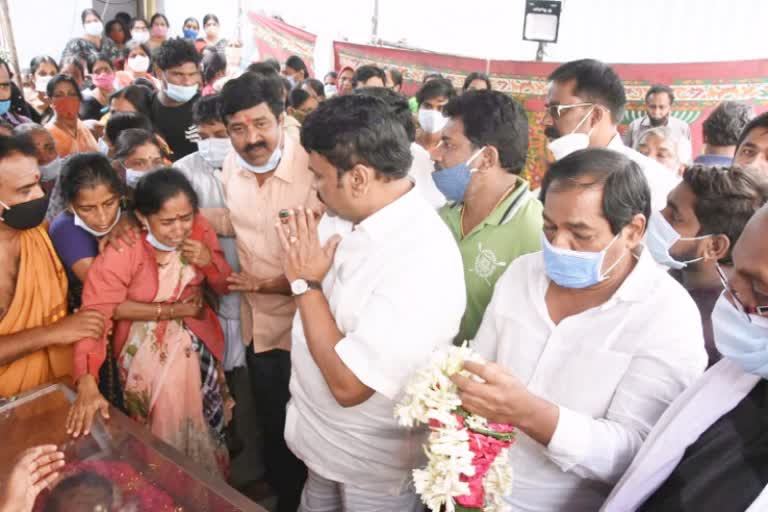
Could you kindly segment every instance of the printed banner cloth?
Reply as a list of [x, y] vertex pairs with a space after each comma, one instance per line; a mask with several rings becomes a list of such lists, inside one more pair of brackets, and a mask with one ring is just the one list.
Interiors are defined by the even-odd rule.
[[[404, 74], [404, 93], [413, 94], [420, 87], [423, 77], [430, 72], [440, 72], [460, 89], [467, 74], [473, 71], [487, 72], [495, 89], [509, 94], [524, 105], [528, 111], [530, 120], [530, 141], [526, 175], [532, 182], [532, 187], [537, 187], [545, 170], [547, 158], [546, 141], [543, 132], [544, 105], [547, 88], [547, 77], [560, 63], [485, 60], [481, 59], [338, 42], [334, 42], [336, 69], [346, 66], [356, 67], [365, 63], [398, 69]], [[662, 64], [617, 64], [613, 66], [624, 82], [628, 103], [621, 131], [634, 119], [644, 115], [644, 99], [647, 88], [656, 83], [671, 85], [676, 97], [672, 115], [691, 124], [693, 155], [699, 155], [702, 144], [701, 124], [718, 103], [724, 100], [739, 100], [751, 102], [758, 112], [768, 109], [768, 59], [760, 60], [704, 63]]]
[[269, 58], [275, 58], [282, 64], [290, 55], [297, 55], [302, 58], [309, 70], [311, 76], [314, 72], [314, 52], [317, 36], [301, 29], [287, 24], [277, 19], [250, 12], [249, 16], [255, 45], [258, 50], [259, 60], [265, 60]]

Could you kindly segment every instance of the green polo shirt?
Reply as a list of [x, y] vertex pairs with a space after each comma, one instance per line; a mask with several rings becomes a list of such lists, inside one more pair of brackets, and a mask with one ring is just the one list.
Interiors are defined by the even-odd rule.
[[529, 184], [521, 179], [520, 185], [488, 217], [465, 236], [461, 238], [461, 213], [464, 203], [455, 203], [444, 206], [439, 213], [448, 226], [456, 239], [463, 259], [465, 280], [467, 292], [467, 305], [455, 343], [460, 345], [464, 340], [473, 340], [481, 323], [485, 311], [491, 299], [496, 282], [513, 260], [520, 256], [540, 250], [540, 239], [542, 231], [542, 204], [529, 190]]

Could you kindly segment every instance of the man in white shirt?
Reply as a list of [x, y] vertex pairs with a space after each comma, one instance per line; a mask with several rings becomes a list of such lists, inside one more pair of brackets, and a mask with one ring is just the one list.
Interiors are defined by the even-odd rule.
[[484, 384], [458, 376], [454, 378], [460, 389], [464, 407], [493, 421], [516, 425], [520, 432], [510, 452], [510, 462], [515, 470], [515, 485], [507, 499], [513, 511], [596, 511], [667, 406], [705, 370], [707, 360], [698, 309], [683, 288], [655, 264], [650, 254], [639, 249], [651, 209], [649, 189], [638, 165], [615, 151], [589, 148], [572, 154], [554, 163], [542, 182], [543, 218], [542, 251], [515, 259], [498, 282], [473, 346], [490, 364], [466, 363], [465, 367], [485, 380]]
[[301, 133], [319, 196], [334, 218], [350, 226], [342, 240], [337, 233], [323, 247], [313, 215], [306, 215], [304, 207], [294, 210], [276, 227], [284, 245], [284, 272], [296, 297], [298, 308], [293, 327], [291, 395], [284, 434], [289, 447], [310, 469], [299, 509], [304, 512], [337, 511], [362, 512], [378, 510], [416, 511], [422, 508], [411, 484], [411, 470], [422, 462], [423, 432], [398, 427], [392, 411], [409, 375], [428, 362], [432, 350], [452, 344], [466, 303], [461, 257], [451, 234], [429, 203], [416, 190], [406, 174], [412, 160], [405, 130], [380, 99], [351, 94], [326, 101], [307, 118]]
[[549, 76], [550, 84], [546, 102], [545, 133], [551, 141], [549, 147], [555, 158], [559, 159], [576, 150], [588, 147], [613, 149], [626, 155], [641, 167], [651, 191], [653, 211], [658, 211], [665, 206], [668, 194], [680, 180], [661, 165], [624, 144], [617, 128], [624, 114], [626, 99], [623, 83], [614, 70], [604, 63], [591, 59], [583, 59], [562, 64]]
[[642, 448], [603, 506], [604, 512], [626, 512], [638, 510], [645, 512], [742, 511], [755, 512], [768, 510], [768, 459], [765, 455], [768, 444], [765, 425], [768, 412], [768, 272], [768, 207], [763, 207], [749, 221], [733, 250], [733, 267], [726, 284], [728, 291], [720, 296], [713, 313], [714, 336], [717, 347], [725, 357], [709, 370], [671, 405], [651, 432]]

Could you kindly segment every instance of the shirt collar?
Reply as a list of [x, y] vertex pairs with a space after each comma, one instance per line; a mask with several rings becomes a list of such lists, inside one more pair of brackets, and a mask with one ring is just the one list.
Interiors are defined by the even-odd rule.
[[620, 152], [627, 147], [624, 143], [621, 135], [617, 132], [613, 139], [609, 143], [606, 148], [610, 149], [615, 150]]
[[418, 207], [421, 198], [415, 186], [409, 191], [399, 198], [379, 210], [362, 221], [355, 227], [355, 231], [366, 233], [372, 240], [385, 240], [389, 234], [399, 230], [406, 223], [423, 214]]
[[[649, 251], [642, 249], [634, 268], [614, 294], [603, 306], [606, 306], [616, 301], [625, 302], [640, 302], [652, 294], [657, 283], [656, 277], [660, 272], [664, 272], [656, 263]], [[637, 257], [632, 254], [631, 257]]]
[[523, 179], [518, 177], [514, 191], [500, 204], [495, 209], [485, 220], [482, 224], [489, 225], [493, 225], [497, 226], [503, 223], [510, 213], [510, 207], [519, 205], [522, 201], [526, 200], [522, 196], [528, 194], [529, 190], [529, 183]]

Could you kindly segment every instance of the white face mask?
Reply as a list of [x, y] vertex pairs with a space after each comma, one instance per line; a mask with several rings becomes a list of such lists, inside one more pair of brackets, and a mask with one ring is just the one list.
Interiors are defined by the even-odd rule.
[[587, 133], [575, 133], [580, 127], [589, 117], [595, 107], [594, 104], [587, 113], [577, 125], [572, 132], [556, 139], [548, 144], [549, 148], [556, 160], [559, 160], [578, 150], [586, 149], [589, 145], [592, 129]]
[[138, 182], [142, 177], [154, 171], [138, 171], [130, 168], [126, 168], [126, 183], [128, 187], [135, 189]]
[[215, 168], [220, 169], [226, 156], [233, 148], [229, 138], [215, 138], [211, 137], [197, 142], [199, 154], [203, 159]]
[[280, 139], [276, 148], [266, 163], [260, 166], [253, 165], [244, 160], [238, 152], [237, 155], [238, 164], [243, 168], [248, 170], [256, 174], [264, 174], [275, 170], [279, 163], [282, 157], [282, 140], [283, 128], [281, 124], [279, 127], [280, 133]]
[[443, 129], [449, 119], [443, 116], [442, 112], [431, 109], [419, 109], [418, 114], [418, 120], [421, 127], [424, 131], [430, 134], [438, 133]]
[[103, 137], [98, 139], [98, 152], [104, 155], [107, 156], [109, 152], [109, 146], [106, 142]]
[[167, 252], [171, 252], [177, 250], [177, 247], [164, 244], [161, 242], [154, 236], [148, 223], [146, 223], [145, 226], [147, 230], [146, 241], [156, 249], [160, 251]]
[[92, 36], [98, 36], [102, 34], [103, 30], [103, 26], [102, 22], [98, 21], [93, 21], [84, 24], [84, 30], [87, 35]]
[[150, 35], [148, 31], [140, 31], [131, 31], [131, 39], [141, 44], [145, 43], [150, 40]]
[[693, 241], [705, 239], [713, 235], [708, 235], [697, 237], [681, 237], [679, 234], [660, 212], [654, 212], [649, 219], [645, 245], [651, 254], [658, 263], [667, 267], [678, 270], [684, 268], [689, 264], [702, 260], [702, 257], [682, 262], [675, 260], [669, 253], [669, 249], [678, 241]]
[[49, 82], [53, 79], [53, 76], [38, 76], [35, 80], [35, 90], [40, 93], [47, 94], [47, 86]]
[[62, 163], [62, 160], [58, 157], [47, 164], [38, 166], [40, 170], [41, 176], [41, 182], [47, 182], [56, 179], [59, 175]]
[[336, 85], [331, 84], [328, 84], [324, 85], [324, 93], [326, 97], [326, 98], [330, 98], [336, 95], [338, 91]]
[[131, 71], [138, 73], [142, 73], [147, 72], [149, 67], [150, 61], [149, 57], [142, 55], [136, 55], [128, 59], [127, 64]]
[[74, 218], [74, 224], [92, 235], [99, 238], [109, 234], [119, 221], [121, 216], [121, 211], [122, 210], [118, 209], [115, 219], [106, 231], [100, 232], [95, 230], [91, 228], [80, 218], [73, 208], [72, 211]]

